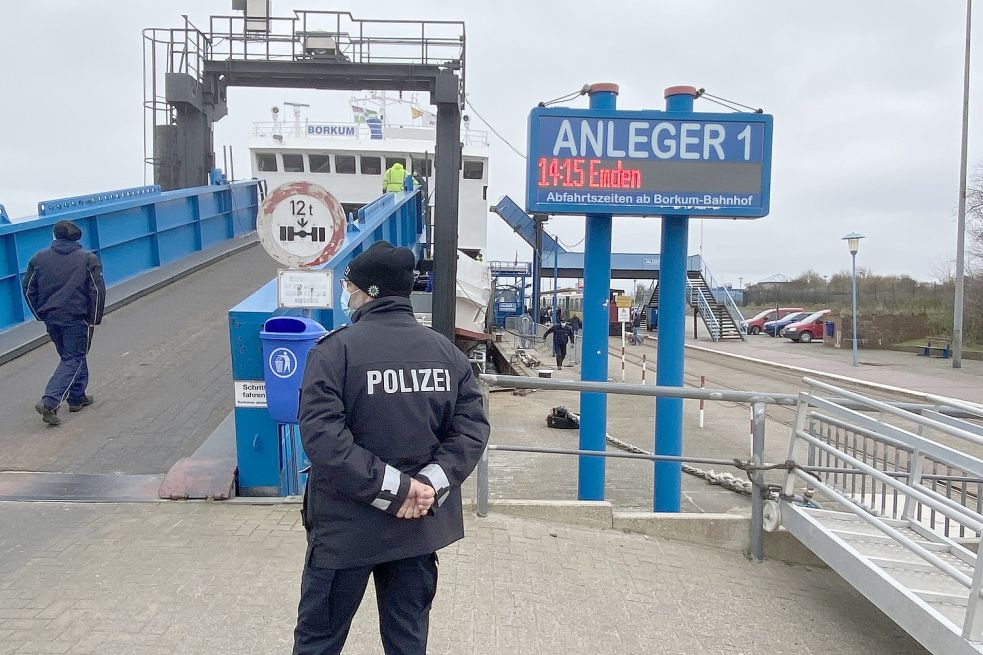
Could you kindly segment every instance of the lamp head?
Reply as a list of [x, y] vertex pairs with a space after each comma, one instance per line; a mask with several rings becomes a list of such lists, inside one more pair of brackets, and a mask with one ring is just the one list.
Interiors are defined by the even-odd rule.
[[851, 254], [854, 255], [858, 252], [860, 239], [865, 238], [864, 235], [854, 232], [852, 232], [847, 235], [841, 238], [848, 242], [848, 247]]

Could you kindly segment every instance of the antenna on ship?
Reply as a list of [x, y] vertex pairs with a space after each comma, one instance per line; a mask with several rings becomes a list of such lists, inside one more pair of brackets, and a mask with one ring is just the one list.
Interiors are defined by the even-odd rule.
[[282, 103], [293, 108], [294, 122], [294, 136], [298, 137], [302, 137], [301, 118], [301, 108], [306, 108], [311, 106], [305, 103], [286, 102]]

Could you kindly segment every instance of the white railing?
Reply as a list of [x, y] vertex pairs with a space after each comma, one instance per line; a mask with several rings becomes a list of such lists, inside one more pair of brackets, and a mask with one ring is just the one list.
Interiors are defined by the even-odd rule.
[[[363, 123], [331, 121], [316, 121], [307, 119], [297, 123], [293, 121], [258, 121], [253, 123], [251, 133], [253, 137], [270, 137], [274, 135], [298, 137], [344, 137], [365, 140], [371, 137], [370, 127]], [[435, 141], [435, 127], [426, 125], [399, 124], [383, 125], [383, 134], [390, 129], [411, 129], [417, 131], [388, 137], [412, 140]], [[461, 130], [461, 140], [466, 145], [489, 145], [489, 135], [487, 131], [468, 128]], [[309, 132], [308, 125], [321, 131], [313, 133]], [[330, 128], [337, 128], [338, 134], [332, 133]]]
[[722, 335], [722, 328], [719, 320], [713, 312], [711, 304], [700, 287], [694, 284], [691, 280], [687, 279], [687, 286], [690, 304], [697, 307], [699, 313], [710, 333], [711, 338], [714, 342], [719, 341]]
[[745, 318], [730, 293], [728, 288], [717, 284], [701, 256], [701, 274], [711, 290], [711, 294], [717, 288], [723, 290], [724, 300], [722, 304], [735, 324], [742, 339], [746, 341], [746, 335]]

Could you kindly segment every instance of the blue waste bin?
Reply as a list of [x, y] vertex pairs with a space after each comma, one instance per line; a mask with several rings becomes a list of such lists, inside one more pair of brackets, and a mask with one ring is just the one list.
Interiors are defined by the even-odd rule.
[[268, 412], [275, 421], [282, 424], [298, 424], [299, 396], [308, 351], [327, 330], [319, 323], [308, 318], [291, 316], [279, 316], [267, 319], [260, 334], [263, 350], [264, 372]]
[[647, 319], [647, 330], [652, 331], [656, 330], [658, 326], [658, 307], [651, 307], [648, 314]]
[[825, 335], [829, 337], [835, 336], [835, 323], [832, 321], [825, 321]]

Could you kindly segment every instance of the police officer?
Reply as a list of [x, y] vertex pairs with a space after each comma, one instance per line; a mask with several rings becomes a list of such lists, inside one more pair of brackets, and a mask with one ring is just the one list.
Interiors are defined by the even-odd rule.
[[86, 394], [88, 371], [86, 358], [93, 334], [93, 326], [100, 324], [104, 313], [106, 292], [100, 259], [94, 253], [83, 250], [79, 242], [83, 233], [73, 222], [62, 220], [56, 223], [53, 229], [54, 240], [50, 247], [35, 254], [29, 262], [23, 281], [23, 292], [31, 311], [37, 319], [44, 322], [47, 331], [60, 357], [60, 362], [47, 384], [42, 399], [34, 406], [43, 422], [51, 426], [60, 425], [61, 421], [57, 414], [59, 408], [66, 400], [71, 412], [76, 412], [93, 403], [93, 398]]
[[330, 332], [311, 350], [307, 360], [300, 401], [300, 426], [304, 448], [312, 462], [304, 511], [308, 540], [293, 655], [340, 653], [371, 574], [374, 578], [383, 646], [386, 654], [425, 654], [430, 610], [437, 584], [437, 550], [464, 537], [460, 485], [475, 467], [488, 439], [489, 427], [475, 376], [466, 357], [449, 340], [416, 322], [409, 298], [414, 282], [415, 257], [410, 250], [379, 242], [352, 260], [346, 271], [340, 303], [353, 324]]

